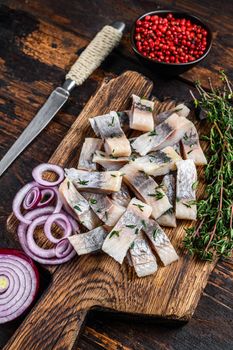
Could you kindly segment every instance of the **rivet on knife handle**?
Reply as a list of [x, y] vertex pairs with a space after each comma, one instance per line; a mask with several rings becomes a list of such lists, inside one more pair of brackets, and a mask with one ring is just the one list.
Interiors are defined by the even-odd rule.
[[124, 29], [124, 25], [120, 22], [116, 22], [116, 26], [120, 29], [115, 28], [115, 26], [106, 25], [94, 38], [84, 51], [82, 52], [80, 56], [71, 68], [69, 72], [66, 76], [66, 79], [70, 79], [74, 81], [76, 85], [81, 85], [92, 73], [95, 69], [99, 67], [102, 62], [109, 54], [113, 49], [120, 42], [122, 35], [122, 30]]

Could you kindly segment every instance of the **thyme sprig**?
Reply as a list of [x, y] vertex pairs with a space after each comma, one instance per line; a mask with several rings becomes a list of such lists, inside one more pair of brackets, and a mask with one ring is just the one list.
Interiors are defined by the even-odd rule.
[[206, 92], [198, 82], [196, 86], [200, 95], [200, 99], [196, 99], [193, 94], [195, 106], [200, 107], [204, 112], [210, 125], [210, 131], [209, 136], [205, 136], [205, 140], [209, 142], [208, 159], [208, 163], [205, 169], [205, 180], [207, 185], [205, 190], [206, 196], [197, 203], [198, 215], [198, 222], [197, 227], [191, 227], [186, 230], [186, 235], [184, 241], [184, 245], [191, 254], [196, 254], [200, 259], [212, 261], [217, 256], [222, 256], [226, 257], [230, 256], [233, 248], [233, 229], [232, 225], [233, 221], [233, 183], [232, 179], [233, 169], [233, 107], [232, 100], [233, 96], [232, 85], [223, 71], [221, 71], [220, 75], [224, 85], [222, 89], [214, 89], [210, 82], [210, 92]]

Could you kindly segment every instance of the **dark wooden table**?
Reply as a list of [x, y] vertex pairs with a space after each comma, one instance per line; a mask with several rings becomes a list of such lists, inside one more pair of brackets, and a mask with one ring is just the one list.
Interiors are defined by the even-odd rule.
[[[0, 0], [0, 158], [17, 138], [42, 104], [53, 88], [62, 83], [65, 73], [81, 51], [97, 31], [104, 25], [118, 19], [127, 22], [127, 31], [122, 43], [82, 87], [76, 89], [68, 103], [43, 132], [8, 170], [0, 180], [0, 247], [14, 247], [18, 244], [8, 235], [5, 226], [7, 217], [11, 211], [11, 204], [15, 193], [25, 182], [29, 181], [32, 168], [40, 162], [45, 162], [54, 151], [89, 98], [97, 88], [103, 78], [119, 74], [128, 69], [140, 71], [152, 79], [155, 85], [154, 93], [158, 98], [171, 97], [181, 100], [189, 100], [189, 89], [196, 79], [200, 79], [205, 87], [208, 83], [208, 76], [212, 77], [214, 83], [218, 84], [218, 70], [222, 68], [233, 78], [232, 30], [233, 2], [225, 0], [194, 0], [163, 1], [111, 0], [88, 1], [76, 0]], [[198, 307], [192, 319], [188, 324], [181, 326], [156, 323], [148, 320], [138, 321], [122, 318], [96, 311], [90, 314], [86, 326], [78, 343], [78, 349], [144, 350], [161, 349], [172, 349], [227, 350], [233, 349], [233, 273], [231, 260], [220, 260], [211, 275]], [[191, 71], [176, 79], [165, 81], [141, 66], [132, 54], [129, 45], [129, 29], [133, 19], [140, 14], [158, 8], [170, 8], [181, 9], [203, 17], [211, 25], [214, 35], [214, 44], [210, 55], [202, 64]], [[4, 345], [22, 320], [0, 327], [0, 348]], [[49, 282], [49, 276], [42, 272], [41, 294]]]

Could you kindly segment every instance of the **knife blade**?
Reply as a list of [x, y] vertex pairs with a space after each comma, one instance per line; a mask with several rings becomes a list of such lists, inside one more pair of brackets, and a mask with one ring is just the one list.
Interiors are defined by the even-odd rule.
[[48, 124], [65, 103], [69, 97], [71, 92], [75, 86], [81, 85], [102, 62], [105, 58], [120, 41], [125, 25], [123, 22], [116, 22], [111, 26], [105, 26], [95, 37], [83, 52], [71, 68], [62, 87], [57, 87], [51, 94], [45, 103], [19, 137], [5, 155], [0, 162], [0, 177], [5, 171], [20, 154], [32, 141]]

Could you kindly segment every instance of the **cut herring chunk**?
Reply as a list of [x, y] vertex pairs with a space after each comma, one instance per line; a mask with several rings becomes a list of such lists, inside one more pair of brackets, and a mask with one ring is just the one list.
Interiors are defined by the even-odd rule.
[[176, 227], [176, 219], [174, 210], [175, 206], [175, 199], [176, 195], [175, 184], [175, 176], [172, 174], [168, 174], [164, 176], [164, 177], [161, 184], [163, 189], [167, 196], [169, 200], [169, 201], [173, 206], [173, 208], [171, 208], [161, 216], [156, 221], [160, 224], [159, 225], [171, 227]]
[[128, 163], [129, 159], [128, 157], [117, 157], [113, 156], [101, 151], [96, 151], [93, 157], [93, 162], [100, 164], [101, 166], [107, 170], [119, 170], [124, 164]]
[[86, 199], [94, 212], [99, 218], [102, 221], [107, 225], [110, 226], [114, 226], [120, 218], [125, 211], [125, 207], [119, 205], [112, 200], [108, 196], [104, 194], [93, 193], [89, 193], [85, 192], [87, 193], [83, 193], [83, 195]]
[[87, 200], [80, 194], [72, 183], [72, 182], [67, 179], [66, 179], [60, 184], [59, 189], [59, 193], [60, 193], [64, 203], [65, 204], [70, 208], [75, 215], [74, 215], [78, 220], [84, 226], [88, 229], [91, 230], [97, 226], [98, 226], [100, 222], [98, 218], [95, 214], [91, 209], [89, 204]]
[[125, 212], [109, 234], [108, 235], [103, 243], [102, 250], [112, 257], [121, 264], [126, 256], [128, 250], [142, 228], [144, 220], [149, 218], [151, 214], [151, 207], [135, 198], [133, 198], [130, 202]]
[[196, 198], [195, 190], [197, 183], [197, 174], [195, 165], [193, 160], [189, 159], [190, 160], [183, 160], [176, 163], [177, 169], [177, 173], [176, 196], [176, 218], [181, 219], [196, 220], [197, 210], [195, 202]]
[[116, 203], [121, 206], [126, 207], [127, 207], [131, 199], [131, 197], [129, 191], [127, 187], [123, 182], [120, 191], [117, 192], [112, 194], [111, 196], [115, 203]]
[[137, 197], [152, 207], [152, 214], [153, 218], [157, 219], [159, 217], [173, 206], [169, 202], [168, 198], [161, 187], [154, 180], [154, 179], [138, 169], [136, 164], [129, 164], [124, 166], [121, 170], [123, 173], [124, 180], [129, 187], [130, 187]]
[[85, 142], [83, 144], [80, 156], [79, 158], [78, 169], [91, 171], [96, 170], [96, 163], [94, 163], [92, 159], [95, 152], [96, 151], [101, 149], [103, 142], [101, 139], [93, 138], [85, 138]]
[[154, 121], [155, 125], [158, 125], [165, 121], [168, 117], [174, 113], [175, 113], [182, 117], [186, 117], [189, 115], [190, 111], [190, 110], [187, 106], [182, 103], [180, 103], [175, 107], [171, 109], [164, 111], [154, 116]]
[[135, 239], [130, 248], [130, 256], [132, 264], [138, 277], [144, 277], [152, 274], [157, 271], [157, 267], [158, 268], [156, 259], [148, 243], [141, 232], [140, 232]]
[[185, 160], [186, 159], [193, 159], [195, 165], [203, 165], [207, 164], [207, 161], [199, 142], [199, 138], [198, 133], [194, 125], [184, 134], [184, 135], [181, 141], [182, 150], [184, 155]]
[[71, 244], [77, 253], [78, 255], [82, 255], [101, 250], [103, 243], [104, 240], [107, 234], [106, 230], [101, 226], [100, 226], [88, 232], [68, 237], [68, 239]]
[[76, 188], [80, 191], [92, 192], [105, 193], [110, 193], [119, 191], [121, 187], [122, 175], [120, 171], [93, 172], [90, 172], [72, 168], [68, 169], [65, 169], [65, 176], [71, 181], [72, 181]]
[[170, 171], [176, 169], [176, 162], [182, 159], [179, 154], [177, 154], [175, 150], [171, 147], [169, 146], [159, 151], [152, 152], [145, 156], [137, 158], [134, 161], [138, 169], [142, 170], [147, 174], [149, 175], [158, 176], [166, 174]]
[[97, 136], [101, 136], [101, 138], [105, 140], [104, 147], [107, 154], [112, 155], [117, 157], [124, 156], [128, 157], [131, 153], [131, 148], [129, 140], [126, 137], [121, 127], [120, 123], [119, 118], [116, 112], [111, 112], [107, 114], [89, 119], [92, 127], [95, 132]]
[[143, 132], [152, 131], [154, 128], [154, 121], [152, 113], [153, 111], [154, 106], [154, 102], [149, 100], [143, 99], [138, 96], [134, 95], [132, 95], [132, 97], [133, 101], [131, 110], [129, 115], [130, 123], [130, 128], [136, 130], [145, 131]]
[[164, 266], [166, 266], [170, 264], [179, 259], [179, 258], [174, 248], [169, 239], [161, 227], [153, 220], [147, 220], [146, 223], [146, 228], [143, 229], [146, 234], [150, 240], [156, 252]]
[[184, 135], [187, 130], [192, 126], [192, 123], [187, 119], [183, 117], [179, 117], [175, 112], [169, 117], [168, 117], [166, 121], [155, 127], [154, 131], [146, 133], [136, 138], [136, 140], [131, 144], [134, 150], [141, 155], [145, 155], [150, 152], [163, 149], [168, 146], [171, 146], [178, 142]]

